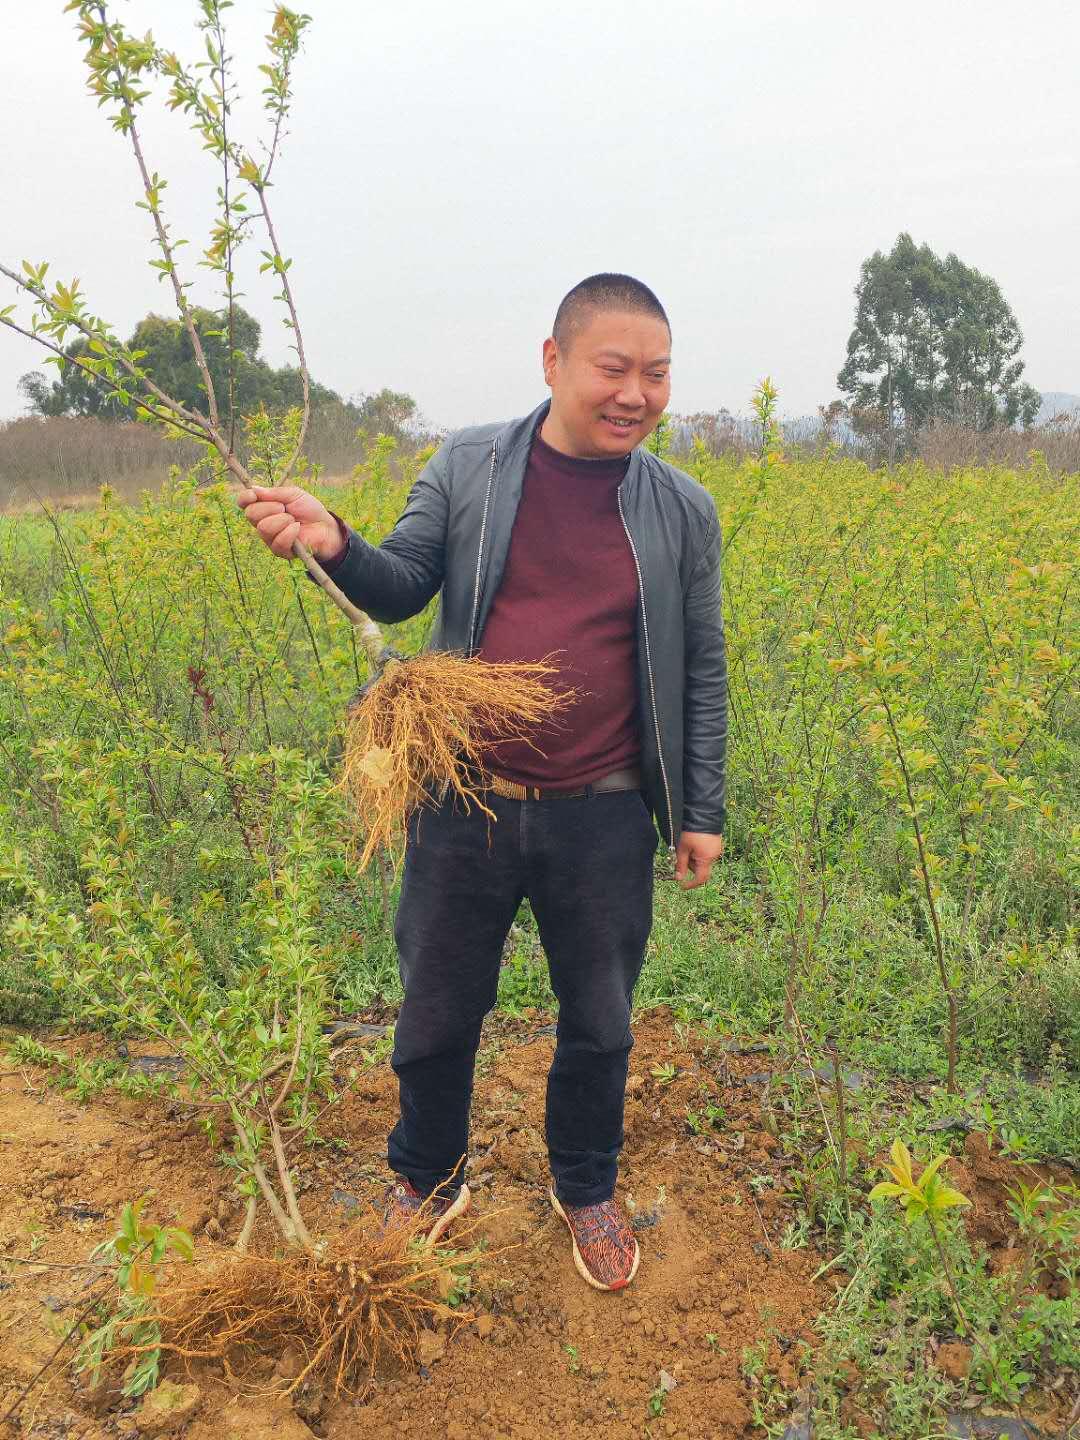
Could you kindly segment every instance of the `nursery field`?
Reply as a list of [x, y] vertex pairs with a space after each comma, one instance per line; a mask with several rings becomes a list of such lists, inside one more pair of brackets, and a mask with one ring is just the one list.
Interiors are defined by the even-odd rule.
[[[176, 1354], [167, 1298], [178, 1276], [219, 1273], [239, 1236], [264, 1258], [303, 1228], [330, 1247], [356, 1245], [387, 1178], [384, 1147], [396, 1090], [386, 1056], [399, 989], [392, 937], [394, 856], [357, 871], [357, 833], [336, 783], [344, 705], [366, 673], [350, 628], [297, 566], [274, 560], [251, 536], [226, 488], [177, 477], [161, 494], [51, 515], [0, 517], [0, 1104], [0, 1411], [13, 1435], [103, 1437], [189, 1428], [188, 1434], [503, 1437], [525, 1434], [919, 1440], [951, 1435], [1063, 1436], [1080, 1418], [1080, 582], [1080, 483], [1033, 458], [1023, 469], [876, 469], [837, 457], [728, 462], [698, 448], [676, 460], [712, 491], [722, 520], [731, 713], [728, 851], [707, 888], [683, 894], [658, 856], [656, 921], [641, 982], [620, 1188], [644, 1250], [640, 1277], [619, 1296], [587, 1291], [546, 1208], [542, 1117], [553, 1002], [531, 915], [517, 916], [481, 1056], [473, 1115], [474, 1224], [443, 1253], [395, 1354], [380, 1352], [373, 1380], [341, 1391], [292, 1332]], [[380, 438], [349, 482], [324, 489], [329, 504], [374, 541], [392, 525], [423, 457], [400, 457]], [[400, 650], [422, 646], [429, 615], [391, 629]], [[144, 1395], [161, 1375], [179, 1410], [163, 1419]], [[147, 1197], [111, 1249], [123, 1206]], [[280, 1112], [289, 1155], [275, 1155]]]

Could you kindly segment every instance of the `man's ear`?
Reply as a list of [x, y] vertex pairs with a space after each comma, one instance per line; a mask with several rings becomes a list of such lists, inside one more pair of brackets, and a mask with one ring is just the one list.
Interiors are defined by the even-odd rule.
[[542, 353], [542, 363], [545, 382], [551, 387], [557, 366], [558, 356], [555, 339], [550, 337], [543, 342]]

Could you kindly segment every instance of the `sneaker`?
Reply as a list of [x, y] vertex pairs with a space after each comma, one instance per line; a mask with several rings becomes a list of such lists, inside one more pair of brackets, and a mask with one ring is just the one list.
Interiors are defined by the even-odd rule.
[[467, 1211], [472, 1197], [468, 1188], [464, 1183], [453, 1196], [437, 1195], [425, 1198], [419, 1193], [408, 1179], [401, 1177], [385, 1191], [382, 1224], [384, 1233], [405, 1225], [412, 1225], [419, 1216], [427, 1221], [416, 1226], [415, 1232], [418, 1238], [423, 1238], [427, 1246], [432, 1246], [445, 1234], [453, 1220]]
[[578, 1207], [561, 1204], [551, 1188], [549, 1195], [554, 1210], [567, 1224], [572, 1237], [574, 1262], [578, 1271], [590, 1286], [604, 1290], [618, 1290], [628, 1285], [636, 1274], [640, 1259], [639, 1246], [618, 1204], [613, 1200]]

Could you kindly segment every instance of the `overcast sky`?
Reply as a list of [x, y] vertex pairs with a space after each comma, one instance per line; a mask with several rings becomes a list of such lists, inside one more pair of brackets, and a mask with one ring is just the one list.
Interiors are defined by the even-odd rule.
[[[306, 0], [313, 19], [296, 78], [294, 126], [276, 171], [277, 231], [292, 270], [313, 375], [346, 395], [390, 386], [413, 394], [431, 423], [448, 426], [519, 415], [544, 397], [538, 353], [562, 293], [597, 269], [628, 270], [654, 287], [669, 311], [674, 331], [673, 409], [745, 409], [757, 379], [772, 373], [786, 414], [807, 413], [832, 397], [851, 325], [859, 262], [903, 231], [996, 277], [1025, 332], [1026, 378], [1041, 389], [1080, 391], [1078, 238], [1080, 234], [1080, 10], [1072, 0], [908, 0], [908, 4], [795, 0], [545, 0], [392, 0], [392, 4]], [[0, 0], [0, 124], [7, 139], [0, 171], [0, 259], [51, 259], [55, 275], [81, 277], [93, 306], [125, 334], [150, 308], [169, 314], [170, 295], [144, 263], [152, 254], [132, 156], [85, 91], [80, 47], [61, 0]], [[206, 232], [217, 176], [180, 116], [158, 115], [144, 124], [149, 164], [170, 180], [164, 201], [190, 267]], [[129, 25], [192, 59], [199, 55], [187, 0], [119, 0]], [[235, 0], [230, 30], [246, 95], [255, 96], [268, 0]], [[242, 271], [247, 306], [263, 321], [266, 357], [284, 364], [288, 341], [253, 249]], [[17, 377], [40, 362], [32, 345], [0, 327], [0, 418], [22, 412]], [[197, 300], [215, 303], [207, 272], [191, 268]], [[237, 129], [257, 135], [253, 106]]]

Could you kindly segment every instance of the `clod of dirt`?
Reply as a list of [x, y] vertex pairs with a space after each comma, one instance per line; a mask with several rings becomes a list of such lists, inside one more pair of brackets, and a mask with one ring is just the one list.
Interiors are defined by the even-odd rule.
[[306, 1367], [306, 1360], [303, 1352], [296, 1346], [290, 1345], [282, 1353], [273, 1372], [275, 1378], [289, 1384], [298, 1379]]
[[202, 1392], [199, 1386], [192, 1384], [181, 1384], [165, 1379], [152, 1391], [147, 1394], [140, 1409], [134, 1418], [139, 1434], [148, 1437], [172, 1434], [187, 1424], [194, 1416], [202, 1401]]
[[941, 1344], [933, 1363], [950, 1379], [956, 1382], [964, 1381], [969, 1374], [972, 1360], [972, 1347], [958, 1342]]
[[424, 1330], [420, 1337], [417, 1349], [417, 1355], [421, 1365], [428, 1366], [441, 1359], [445, 1353], [446, 1347], [446, 1336], [434, 1331]]
[[313, 1431], [294, 1413], [287, 1400], [236, 1398], [214, 1407], [213, 1415], [198, 1418], [184, 1440], [313, 1440]]

